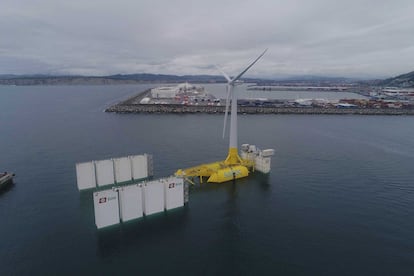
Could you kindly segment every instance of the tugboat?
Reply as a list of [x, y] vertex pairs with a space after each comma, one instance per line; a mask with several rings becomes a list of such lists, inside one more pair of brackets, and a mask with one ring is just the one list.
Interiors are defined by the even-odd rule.
[[4, 173], [0, 173], [0, 189], [1, 189], [7, 186], [12, 183], [13, 183], [13, 178], [15, 175], [16, 174], [5, 172]]

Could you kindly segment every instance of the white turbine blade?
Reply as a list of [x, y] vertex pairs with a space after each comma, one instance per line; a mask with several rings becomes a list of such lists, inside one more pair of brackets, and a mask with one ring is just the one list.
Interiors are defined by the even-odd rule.
[[227, 94], [226, 101], [225, 114], [224, 118], [223, 133], [223, 140], [225, 136], [227, 122], [228, 118], [229, 105], [230, 101], [230, 93], [231, 89], [230, 89], [229, 85], [225, 86], [227, 87]]
[[216, 65], [215, 66], [222, 74], [228, 82], [231, 82], [231, 78], [219, 67]]
[[253, 62], [243, 71], [237, 76], [231, 80], [231, 83], [233, 83], [239, 79], [244, 74], [261, 58], [266, 52], [269, 49], [265, 49], [263, 53]]

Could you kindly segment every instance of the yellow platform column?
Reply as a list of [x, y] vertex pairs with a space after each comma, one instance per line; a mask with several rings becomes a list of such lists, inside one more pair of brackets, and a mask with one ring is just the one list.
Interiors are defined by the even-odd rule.
[[229, 152], [227, 157], [224, 162], [225, 165], [237, 165], [242, 163], [242, 161], [238, 154], [238, 149], [236, 148], [229, 148]]

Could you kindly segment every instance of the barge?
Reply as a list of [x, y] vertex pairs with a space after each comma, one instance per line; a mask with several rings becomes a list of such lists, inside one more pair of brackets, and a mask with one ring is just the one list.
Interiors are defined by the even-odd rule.
[[4, 173], [0, 173], [0, 189], [1, 189], [13, 183], [13, 178], [15, 175], [16, 174], [5, 172]]

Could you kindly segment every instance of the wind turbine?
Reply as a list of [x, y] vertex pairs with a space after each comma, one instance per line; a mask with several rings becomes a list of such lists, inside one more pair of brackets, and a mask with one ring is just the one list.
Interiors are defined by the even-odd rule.
[[256, 58], [253, 62], [234, 78], [230, 78], [228, 75], [218, 68], [226, 79], [227, 81], [227, 91], [225, 113], [224, 119], [223, 134], [223, 139], [226, 131], [226, 126], [228, 118], [230, 99], [231, 97], [231, 106], [230, 125], [229, 146], [229, 150], [228, 155], [224, 162], [227, 165], [234, 165], [241, 164], [242, 161], [238, 154], [238, 141], [237, 118], [237, 94], [234, 87], [242, 82], [238, 80], [263, 56], [267, 50], [266, 48], [263, 53]]
[[208, 177], [207, 182], [220, 183], [249, 176], [249, 169], [251, 169], [266, 173], [270, 172], [270, 156], [273, 155], [273, 150], [256, 151], [251, 154], [244, 151], [242, 153], [243, 160], [239, 155], [238, 150], [237, 112], [237, 94], [235, 90], [236, 86], [241, 83], [240, 78], [266, 53], [267, 49], [253, 61], [253, 62], [234, 78], [231, 78], [219, 68], [217, 67], [221, 72], [227, 81], [227, 90], [225, 111], [223, 131], [223, 139], [226, 131], [226, 126], [228, 118], [229, 109], [231, 108], [230, 121], [229, 149], [227, 158], [223, 161], [219, 161], [211, 163], [198, 165], [190, 168], [177, 170], [175, 174], [177, 176], [185, 177], [187, 181], [194, 184], [191, 179], [194, 177], [199, 177], [202, 184], [203, 180], [203, 177]]

